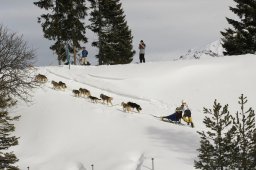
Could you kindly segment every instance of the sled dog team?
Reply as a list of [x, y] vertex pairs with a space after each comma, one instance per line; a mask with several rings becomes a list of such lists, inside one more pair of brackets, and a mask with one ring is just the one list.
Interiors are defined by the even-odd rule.
[[[164, 116], [160, 117], [162, 121], [167, 121], [177, 123], [181, 123], [181, 119], [186, 122], [186, 123], [192, 127], [194, 127], [194, 123], [192, 121], [191, 111], [189, 108], [187, 103], [183, 100], [181, 106], [176, 108], [175, 113], [171, 114], [172, 115]], [[103, 94], [100, 94], [100, 98], [91, 95], [90, 91], [84, 88], [79, 88], [78, 90], [76, 89], [72, 90], [73, 93], [75, 97], [83, 97], [87, 96], [91, 101], [93, 103], [97, 103], [102, 100], [103, 105], [104, 104], [106, 103], [107, 105], [109, 104], [113, 106], [112, 100], [114, 98]], [[142, 110], [141, 106], [135, 103], [128, 101], [130, 102], [124, 103], [126, 102], [122, 102], [121, 105], [123, 107], [123, 111], [128, 113], [134, 110], [135, 108], [138, 113]], [[65, 90], [67, 87], [65, 83], [61, 81], [57, 82], [52, 80], [51, 84], [53, 85], [53, 89], [58, 90]], [[41, 74], [39, 74], [35, 76], [35, 81], [39, 83], [46, 83], [48, 80], [46, 76]]]
[[[113, 107], [112, 99], [113, 101], [113, 97], [108, 96], [104, 94], [100, 94], [100, 98], [91, 95], [90, 91], [84, 88], [80, 88], [77, 90], [78, 89], [73, 89], [72, 92], [73, 93], [75, 97], [86, 97], [86, 96], [90, 99], [92, 103], [98, 103], [98, 101], [102, 101], [103, 104], [112, 105]], [[128, 103], [122, 102], [121, 105], [123, 107], [123, 111], [126, 112], [130, 112], [136, 109], [139, 114], [142, 109], [141, 106], [135, 103], [131, 102], [126, 102]], [[57, 82], [55, 81], [51, 81], [51, 83], [53, 86], [52, 88], [55, 90], [65, 90], [67, 87], [65, 83], [61, 81]], [[35, 76], [35, 81], [42, 84], [47, 82], [48, 80], [46, 76], [41, 74], [39, 74]]]

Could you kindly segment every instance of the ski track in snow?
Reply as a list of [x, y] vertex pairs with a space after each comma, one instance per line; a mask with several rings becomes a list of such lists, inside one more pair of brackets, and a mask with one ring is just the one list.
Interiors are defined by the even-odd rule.
[[100, 76], [96, 75], [88, 74], [88, 76], [90, 76], [94, 78], [102, 79], [109, 80], [124, 80], [127, 78], [123, 78], [109, 77]]
[[143, 166], [144, 160], [145, 158], [144, 153], [142, 153], [138, 161], [137, 165], [136, 170], [141, 170], [142, 164]]
[[[160, 114], [162, 115], [169, 114], [171, 109], [172, 111], [175, 106], [176, 108], [176, 105], [175, 104], [171, 105], [163, 101], [155, 99], [150, 99], [127, 94], [121, 93], [116, 92], [110, 89], [106, 89], [95, 85], [83, 82], [77, 80], [54, 72], [49, 69], [46, 69], [46, 75], [51, 75], [55, 76], [57, 80], [60, 79], [65, 79], [62, 81], [68, 81], [71, 83], [73, 82], [78, 83], [93, 89], [96, 90], [105, 92], [116, 95], [117, 96], [120, 98], [129, 98], [125, 100], [127, 100], [131, 101], [136, 100], [141, 101], [147, 104], [147, 107], [150, 108], [150, 112], [146, 112], [146, 114], [150, 116], [150, 114]], [[68, 86], [66, 90], [68, 90], [72, 92], [73, 89]], [[111, 107], [118, 106], [120, 107], [120, 103], [118, 104], [113, 103], [113, 106]], [[96, 76], [100, 81], [101, 77], [102, 76]], [[102, 77], [103, 79], [107, 77]], [[121, 80], [121, 78], [117, 78], [120, 80]], [[88, 75], [87, 78], [89, 77]], [[111, 78], [114, 79], [116, 78]], [[50, 81], [52, 80], [47, 80]]]
[[[76, 83], [81, 84], [87, 86], [89, 86], [91, 92], [97, 90], [114, 94], [120, 97], [120, 98], [124, 97], [125, 98], [129, 98], [126, 100], [140, 100], [144, 102], [149, 103], [149, 105], [152, 105], [152, 103], [150, 99], [145, 99], [137, 98], [133, 96], [126, 95], [113, 92], [110, 91], [112, 90], [106, 90], [102, 88], [100, 88], [96, 86], [81, 82], [74, 79], [68, 78], [66, 77], [55, 73], [50, 70], [47, 69], [48, 74], [47, 72], [46, 74], [50, 77], [54, 77], [53, 79], [54, 81], [58, 81], [60, 80], [67, 84], [67, 88], [64, 90], [56, 90], [63, 93], [69, 92], [68, 93], [69, 95], [74, 97], [72, 90], [75, 88], [71, 88], [73, 87], [68, 85], [69, 84]], [[123, 112], [121, 104], [113, 103], [113, 106], [109, 105], [105, 105], [110, 107], [112, 108], [115, 108]], [[46, 86], [48, 89], [55, 90], [52, 88], [51, 81], [52, 80], [48, 80], [47, 84], [45, 84], [45, 88]], [[88, 100], [88, 102], [92, 102], [86, 97], [79, 97], [79, 98]], [[134, 110], [130, 113], [136, 113], [138, 112]], [[101, 103], [100, 101], [99, 103]]]
[[135, 170], [154, 170], [151, 168], [153, 168], [151, 164], [149, 165], [149, 161], [151, 163], [152, 160], [153, 159], [146, 156], [145, 157], [145, 153], [142, 153], [138, 160], [137, 165]]
[[[105, 89], [101, 87], [98, 87], [98, 86], [87, 83], [82, 82], [75, 79], [70, 78], [59, 74], [55, 73], [48, 69], [46, 69], [46, 71], [58, 77], [60, 77], [67, 80], [76, 82], [90, 87], [99, 90], [114, 94], [118, 96], [119, 96], [131, 99], [138, 100], [146, 102], [153, 104], [156, 104], [157, 102], [157, 105], [165, 108], [169, 108], [167, 107], [169, 106], [162, 101], [159, 101], [155, 99], [149, 99], [135, 96], [122, 93], [118, 93], [113, 91], [114, 90]], [[103, 79], [106, 77], [103, 77], [97, 76], [98, 79], [104, 78]], [[112, 79], [116, 80], [115, 78], [111, 78], [112, 81]], [[120, 78], [117, 79], [121, 80]]]

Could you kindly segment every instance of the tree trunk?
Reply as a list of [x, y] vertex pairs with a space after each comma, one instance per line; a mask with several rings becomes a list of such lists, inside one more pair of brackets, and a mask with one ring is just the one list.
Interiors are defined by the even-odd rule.
[[73, 47], [74, 53], [74, 65], [76, 65], [76, 47], [75, 46]]

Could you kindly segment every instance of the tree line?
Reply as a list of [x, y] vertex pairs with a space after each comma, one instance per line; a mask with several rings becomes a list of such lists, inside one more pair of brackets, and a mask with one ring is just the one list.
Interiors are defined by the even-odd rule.
[[[65, 47], [68, 46], [74, 57], [74, 64], [76, 64], [76, 53], [81, 47], [81, 43], [87, 43], [86, 29], [89, 29], [97, 35], [97, 41], [93, 42], [92, 46], [98, 48], [98, 54], [96, 55], [99, 65], [106, 64], [126, 64], [131, 62], [135, 53], [133, 49], [132, 42], [133, 37], [127, 23], [123, 9], [120, 0], [74, 0], [70, 1], [62, 0], [40, 0], [33, 3], [38, 7], [47, 11], [48, 13], [43, 14], [38, 18], [38, 22], [41, 23], [45, 38], [55, 41], [54, 43], [50, 48], [58, 55], [59, 64], [67, 59], [65, 53]], [[235, 8], [230, 6], [230, 10], [236, 15], [238, 19], [226, 18], [231, 27], [221, 31], [222, 37], [222, 45], [225, 50], [224, 55], [254, 54], [256, 50], [256, 19], [255, 15], [256, 11], [256, 1], [240, 0], [234, 0], [236, 4]], [[84, 23], [86, 18], [91, 23], [87, 24]]]
[[[99, 65], [108, 64], [126, 64], [131, 62], [135, 53], [133, 49], [132, 42], [133, 37], [132, 36], [131, 31], [128, 26], [120, 0], [74, 0], [70, 1], [62, 0], [40, 0], [33, 3], [38, 7], [47, 11], [48, 13], [43, 14], [38, 18], [38, 22], [41, 23], [45, 38], [55, 41], [54, 43], [50, 48], [58, 55], [59, 64], [67, 59], [65, 53], [65, 48], [68, 44], [68, 47], [74, 56], [74, 64], [76, 64], [76, 56], [77, 50], [81, 48], [81, 43], [87, 43], [88, 40], [86, 36], [86, 29], [89, 29], [97, 35], [98, 40], [93, 42], [92, 46], [98, 48], [98, 54], [96, 55]], [[88, 19], [91, 23], [86, 25], [84, 22], [88, 15], [88, 11], [90, 12]]]

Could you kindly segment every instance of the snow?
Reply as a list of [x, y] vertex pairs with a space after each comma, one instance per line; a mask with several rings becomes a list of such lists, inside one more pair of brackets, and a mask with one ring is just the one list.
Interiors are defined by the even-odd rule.
[[[149, 62], [142, 64], [113, 65], [109, 66], [71, 66], [71, 70], [66, 66], [58, 66], [38, 67], [35, 74], [45, 74], [48, 78], [48, 82], [39, 88], [33, 90], [32, 103], [19, 102], [14, 112], [22, 115], [20, 121], [16, 122], [16, 135], [20, 137], [19, 145], [13, 148], [19, 159], [18, 165], [21, 169], [42, 170], [90, 170], [94, 164], [94, 170], [147, 170], [152, 169], [152, 158], [154, 158], [154, 170], [194, 170], [193, 164], [198, 154], [196, 150], [199, 146], [199, 136], [197, 132], [205, 129], [202, 121], [204, 117], [203, 107], [211, 108], [215, 98], [222, 104], [229, 104], [231, 113], [235, 113], [239, 109], [238, 98], [242, 93], [248, 97], [248, 107], [256, 108], [256, 99], [255, 90], [256, 84], [255, 75], [256, 55], [242, 55], [240, 56], [209, 57], [198, 60], [185, 60]], [[180, 126], [160, 121], [151, 115], [161, 116], [172, 114], [176, 108], [184, 98], [191, 109], [195, 128], [191, 128], [187, 126]], [[98, 97], [102, 93], [113, 97], [113, 107], [100, 103], [92, 103], [88, 98], [74, 97], [72, 90], [80, 87], [89, 89], [92, 95]], [[142, 108], [141, 114], [134, 111], [130, 113], [123, 112], [121, 104], [123, 102], [131, 101], [140, 104]], [[65, 91], [52, 89], [51, 80], [64, 82], [68, 85]]]
[[187, 53], [179, 57], [181, 58], [178, 59], [196, 59], [212, 57], [218, 57], [223, 56], [224, 48], [222, 46], [222, 42], [221, 40], [217, 40], [213, 42], [202, 47], [197, 48], [188, 50]]

